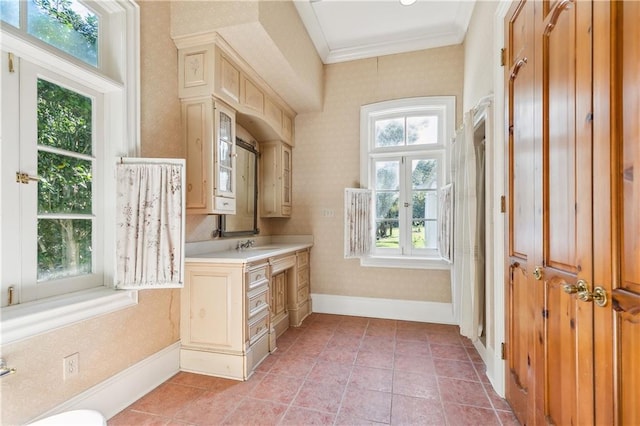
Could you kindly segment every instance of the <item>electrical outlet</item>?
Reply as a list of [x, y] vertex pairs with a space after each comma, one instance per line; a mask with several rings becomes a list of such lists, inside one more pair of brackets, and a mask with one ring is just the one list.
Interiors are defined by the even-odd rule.
[[79, 371], [79, 353], [75, 353], [63, 358], [63, 379], [65, 380], [69, 379], [78, 375]]
[[331, 209], [326, 209], [326, 208], [321, 210], [321, 216], [324, 217], [334, 217], [335, 215], [335, 210]]

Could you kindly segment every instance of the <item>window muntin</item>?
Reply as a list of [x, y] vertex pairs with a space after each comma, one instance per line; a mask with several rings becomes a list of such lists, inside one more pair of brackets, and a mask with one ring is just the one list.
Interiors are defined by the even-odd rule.
[[453, 97], [424, 97], [382, 102], [364, 106], [361, 111], [361, 179], [373, 192], [374, 229], [372, 237], [374, 241], [372, 253], [365, 264], [375, 266], [375, 259], [386, 259], [383, 266], [389, 266], [388, 261], [395, 259], [404, 265], [409, 265], [399, 259], [440, 259], [437, 249], [438, 207], [438, 190], [445, 182], [447, 142], [453, 134], [453, 126], [455, 101]]

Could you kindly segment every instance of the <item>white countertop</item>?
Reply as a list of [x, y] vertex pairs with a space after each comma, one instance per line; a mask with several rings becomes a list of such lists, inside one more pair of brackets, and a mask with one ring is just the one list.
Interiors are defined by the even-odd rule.
[[[259, 261], [312, 247], [313, 245], [313, 240], [312, 236], [273, 236], [269, 237], [239, 238], [226, 240], [191, 243], [187, 243], [185, 262], [191, 262], [218, 263], [246, 263]], [[236, 248], [238, 241], [243, 242], [247, 241], [248, 239], [255, 240], [255, 246], [247, 249], [237, 250]]]

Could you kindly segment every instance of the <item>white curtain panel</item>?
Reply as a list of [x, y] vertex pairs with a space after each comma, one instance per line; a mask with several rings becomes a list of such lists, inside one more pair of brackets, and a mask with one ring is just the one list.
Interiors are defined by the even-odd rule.
[[371, 250], [372, 238], [372, 191], [367, 189], [345, 188], [345, 213], [344, 254], [344, 258], [355, 258], [365, 256], [369, 254]]
[[474, 154], [473, 133], [473, 115], [469, 112], [464, 115], [464, 128], [457, 133], [453, 149], [455, 168], [454, 184], [456, 188], [455, 194], [454, 247], [454, 264], [452, 274], [452, 278], [461, 292], [460, 321], [461, 334], [473, 340], [477, 339], [479, 326], [478, 321], [479, 298], [476, 271], [475, 249], [476, 227], [476, 167]]
[[450, 263], [453, 261], [453, 211], [454, 207], [453, 202], [453, 184], [449, 183], [441, 188], [439, 192], [438, 209], [438, 247], [439, 253], [442, 258]]
[[127, 289], [168, 288], [183, 287], [184, 253], [184, 160], [173, 160], [151, 161], [143, 159], [124, 159], [117, 166], [116, 239], [116, 267], [115, 288]]

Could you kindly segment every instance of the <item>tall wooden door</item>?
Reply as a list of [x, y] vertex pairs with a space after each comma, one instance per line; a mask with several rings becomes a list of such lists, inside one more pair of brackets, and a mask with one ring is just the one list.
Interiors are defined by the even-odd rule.
[[506, 309], [509, 321], [506, 345], [507, 353], [506, 395], [517, 417], [523, 424], [533, 416], [534, 379], [532, 375], [535, 370], [533, 352], [535, 330], [534, 326], [536, 305], [533, 295], [534, 286], [531, 271], [537, 262], [535, 258], [536, 247], [534, 220], [534, 189], [536, 138], [535, 124], [536, 116], [534, 111], [536, 87], [534, 68], [534, 0], [524, 1], [513, 5], [505, 23], [507, 44], [507, 64], [505, 80], [508, 85], [506, 98], [509, 132], [507, 153], [509, 215], [507, 236], [508, 276], [506, 281], [509, 285]]
[[509, 214], [509, 263], [507, 366], [507, 398], [522, 424], [593, 424], [593, 356], [578, 357], [579, 353], [593, 354], [593, 343], [592, 154], [592, 88], [591, 1], [563, 1], [553, 2], [523, 1], [516, 5], [507, 25], [509, 156], [508, 160]]
[[593, 289], [592, 182], [592, 39], [591, 35], [592, 5], [590, 1], [572, 1], [562, 0], [554, 3], [552, 8], [545, 10], [546, 3], [542, 3], [541, 51], [542, 71], [542, 209], [542, 263], [534, 268], [534, 277], [543, 288], [541, 338], [536, 347], [537, 382], [544, 383], [537, 394], [536, 415], [537, 424], [543, 421], [558, 425], [586, 425], [594, 423], [593, 360], [593, 321], [594, 299]]
[[507, 397], [522, 424], [589, 424], [640, 425], [640, 179], [640, 26], [640, 1], [541, 1], [523, 0], [515, 6], [507, 18], [508, 98], [509, 147], [508, 164], [509, 203], [508, 216], [509, 277], [507, 323]]
[[595, 139], [595, 181], [597, 185], [594, 189], [596, 280], [611, 296], [611, 302], [602, 309], [596, 309], [595, 325], [596, 395], [596, 423], [601, 424], [640, 425], [640, 178], [640, 70], [640, 1], [621, 1], [608, 3], [595, 2], [595, 30], [604, 36], [598, 41], [603, 46], [594, 50], [598, 56], [595, 67], [596, 83], [595, 113], [607, 118], [606, 126], [600, 126]]

